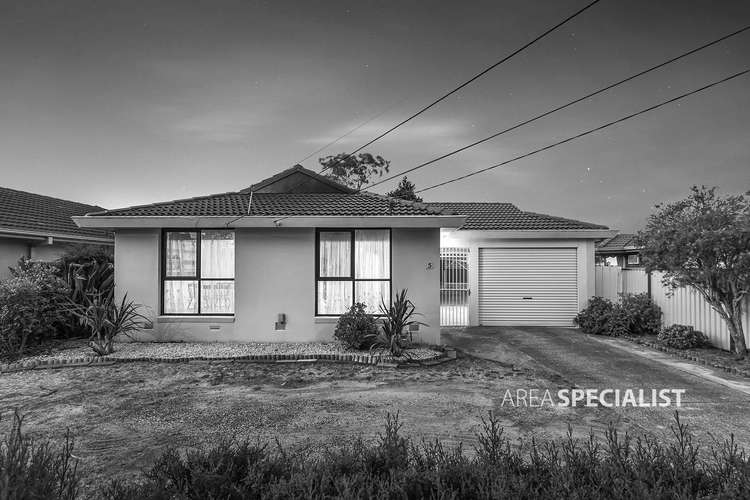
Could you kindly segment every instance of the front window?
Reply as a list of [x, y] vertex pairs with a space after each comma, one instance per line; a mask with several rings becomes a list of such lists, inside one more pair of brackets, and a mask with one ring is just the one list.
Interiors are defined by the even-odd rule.
[[627, 264], [630, 265], [638, 265], [639, 263], [639, 255], [637, 254], [631, 254], [627, 255]]
[[389, 229], [364, 229], [360, 230], [318, 230], [318, 247], [316, 267], [316, 315], [340, 315], [347, 311], [356, 301], [367, 304], [368, 313], [376, 314], [382, 301], [389, 302], [391, 286], [391, 256], [390, 241], [391, 237]]
[[164, 236], [164, 246], [163, 313], [183, 315], [226, 315], [234, 313], [234, 279], [235, 261], [234, 232], [230, 230], [205, 230], [201, 231], [165, 231]]

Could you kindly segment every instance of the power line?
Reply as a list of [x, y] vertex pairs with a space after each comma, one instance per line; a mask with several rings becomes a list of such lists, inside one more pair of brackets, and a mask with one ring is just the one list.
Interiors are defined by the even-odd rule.
[[662, 107], [666, 105], [682, 99], [744, 75], [750, 73], [750, 69], [747, 69], [717, 81], [647, 108], [581, 133], [530, 152], [488, 167], [427, 187], [414, 192], [420, 193], [474, 176], [492, 169], [500, 167], [575, 140], [620, 123], [640, 115]]
[[602, 0], [594, 0], [585, 6], [558, 23], [511, 53], [486, 68], [477, 74], [424, 107], [358, 148], [347, 156], [353, 155], [377, 141], [415, 118], [457, 92], [483, 76], [502, 64], [520, 53], [564, 25]]
[[334, 140], [319, 148], [297, 162], [297, 164], [301, 164], [313, 156], [327, 149], [373, 121], [379, 118], [399, 104], [400, 104], [405, 100], [401, 100], [392, 104], [382, 111], [356, 126]]
[[740, 34], [750, 29], [750, 25], [695, 48], [663, 62], [623, 79], [562, 105], [549, 110], [532, 118], [526, 120], [462, 147], [420, 164], [406, 170], [398, 174], [393, 175], [364, 187], [369, 189], [452, 156], [524, 126], [590, 98], [651, 72], [717, 44], [727, 39]]
[[[408, 117], [377, 136], [348, 154], [345, 154], [343, 158], [336, 160], [334, 164], [325, 166], [319, 173], [323, 173], [334, 165], [351, 157], [360, 151], [374, 143], [425, 112], [449, 97], [467, 86], [544, 38], [581, 14], [601, 1], [602, 0], [594, 0], [589, 3], [531, 40], [522, 46], [489, 66], [472, 77], [417, 111]], [[285, 216], [275, 220], [276, 223], [291, 216]], [[296, 187], [302, 183], [292, 187]]]

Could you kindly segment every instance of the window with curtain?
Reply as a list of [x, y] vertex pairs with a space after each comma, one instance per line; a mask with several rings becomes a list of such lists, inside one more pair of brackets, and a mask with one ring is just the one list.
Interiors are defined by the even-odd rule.
[[164, 251], [163, 314], [192, 315], [226, 315], [234, 313], [234, 279], [235, 261], [234, 230], [205, 230], [201, 231], [164, 231]]
[[372, 314], [377, 314], [382, 300], [389, 304], [391, 285], [391, 268], [390, 229], [364, 229], [360, 230], [318, 230], [318, 247], [316, 269], [316, 315], [340, 315], [347, 311], [355, 302], [361, 302], [367, 305], [367, 310]]

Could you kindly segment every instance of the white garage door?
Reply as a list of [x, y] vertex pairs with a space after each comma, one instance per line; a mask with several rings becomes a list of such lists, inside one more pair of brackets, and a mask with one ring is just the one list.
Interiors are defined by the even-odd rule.
[[573, 317], [578, 313], [577, 264], [577, 252], [575, 248], [479, 248], [479, 324], [489, 326], [512, 325], [571, 326]]

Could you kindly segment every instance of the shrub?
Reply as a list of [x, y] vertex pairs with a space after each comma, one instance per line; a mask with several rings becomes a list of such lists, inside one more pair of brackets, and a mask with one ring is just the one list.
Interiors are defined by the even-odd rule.
[[605, 298], [595, 296], [590, 299], [588, 306], [584, 309], [574, 318], [574, 322], [580, 327], [583, 332], [591, 334], [604, 335], [608, 335], [609, 328], [608, 323], [614, 307], [611, 301]]
[[637, 335], [654, 335], [658, 334], [661, 327], [661, 319], [662, 313], [661, 308], [652, 301], [648, 294], [643, 293], [639, 294], [627, 294], [622, 297], [621, 306], [627, 313], [630, 318], [630, 333]]
[[407, 297], [407, 290], [403, 289], [396, 296], [389, 306], [381, 299], [380, 311], [383, 317], [383, 323], [380, 330], [373, 339], [371, 349], [385, 350], [394, 356], [401, 356], [405, 354], [405, 350], [413, 340], [410, 328], [414, 325], [427, 325], [411, 318], [420, 315], [415, 310], [415, 306]]
[[112, 264], [114, 261], [114, 256], [113, 247], [102, 245], [74, 244], [67, 247], [65, 251], [58, 260], [57, 264], [63, 276], [67, 274], [69, 267], [73, 264], [87, 264], [93, 261], [99, 264]]
[[706, 335], [689, 325], [674, 324], [662, 329], [659, 333], [657, 338], [658, 342], [668, 347], [679, 349], [687, 349], [703, 347], [710, 344]]
[[165, 452], [139, 482], [112, 481], [98, 496], [112, 500], [140, 499], [265, 498], [318, 499], [381, 498], [453, 498], [457, 499], [524, 498], [556, 499], [561, 498], [747, 498], [750, 488], [750, 461], [731, 439], [712, 449], [702, 460], [687, 428], [676, 416], [672, 430], [673, 438], [662, 444], [647, 435], [636, 437], [617, 431], [611, 424], [600, 441], [593, 434], [587, 439], [568, 438], [546, 442], [518, 441], [504, 435], [499, 419], [491, 414], [482, 423], [473, 455], [469, 457], [460, 446], [446, 447], [439, 440], [417, 443], [401, 435], [398, 417], [388, 417], [383, 434], [372, 443], [359, 438], [337, 445], [325, 445], [317, 452], [308, 448], [292, 452], [278, 444], [224, 443], [182, 454], [172, 450]]
[[25, 348], [32, 343], [39, 343], [57, 336], [60, 328], [64, 321], [61, 306], [69, 292], [67, 286], [57, 275], [56, 266], [45, 263], [36, 263], [26, 259], [21, 259], [17, 267], [11, 270], [11, 277], [0, 283], [0, 355], [9, 358], [21, 357]]
[[368, 349], [372, 344], [373, 339], [377, 333], [377, 326], [374, 317], [366, 312], [366, 305], [362, 303], [356, 303], [344, 314], [339, 318], [334, 332], [334, 337], [343, 343], [347, 348], [354, 349]]
[[80, 480], [77, 469], [77, 462], [72, 457], [74, 443], [69, 433], [66, 433], [63, 448], [57, 449], [47, 441], [35, 442], [22, 432], [22, 418], [16, 411], [9, 434], [5, 436], [0, 444], [0, 499], [49, 499], [72, 500], [77, 498]]
[[598, 297], [592, 297], [587, 307], [574, 318], [574, 322], [586, 333], [611, 336], [655, 334], [659, 331], [661, 320], [661, 309], [645, 294], [629, 294], [622, 296], [622, 303], [613, 303], [606, 298]]
[[103, 356], [114, 352], [114, 341], [120, 335], [128, 335], [142, 328], [147, 318], [138, 312], [141, 306], [129, 301], [126, 294], [118, 305], [113, 296], [94, 293], [86, 296], [86, 303], [82, 305], [70, 300], [68, 311], [79, 319], [80, 323], [89, 331], [89, 344], [98, 355]]

